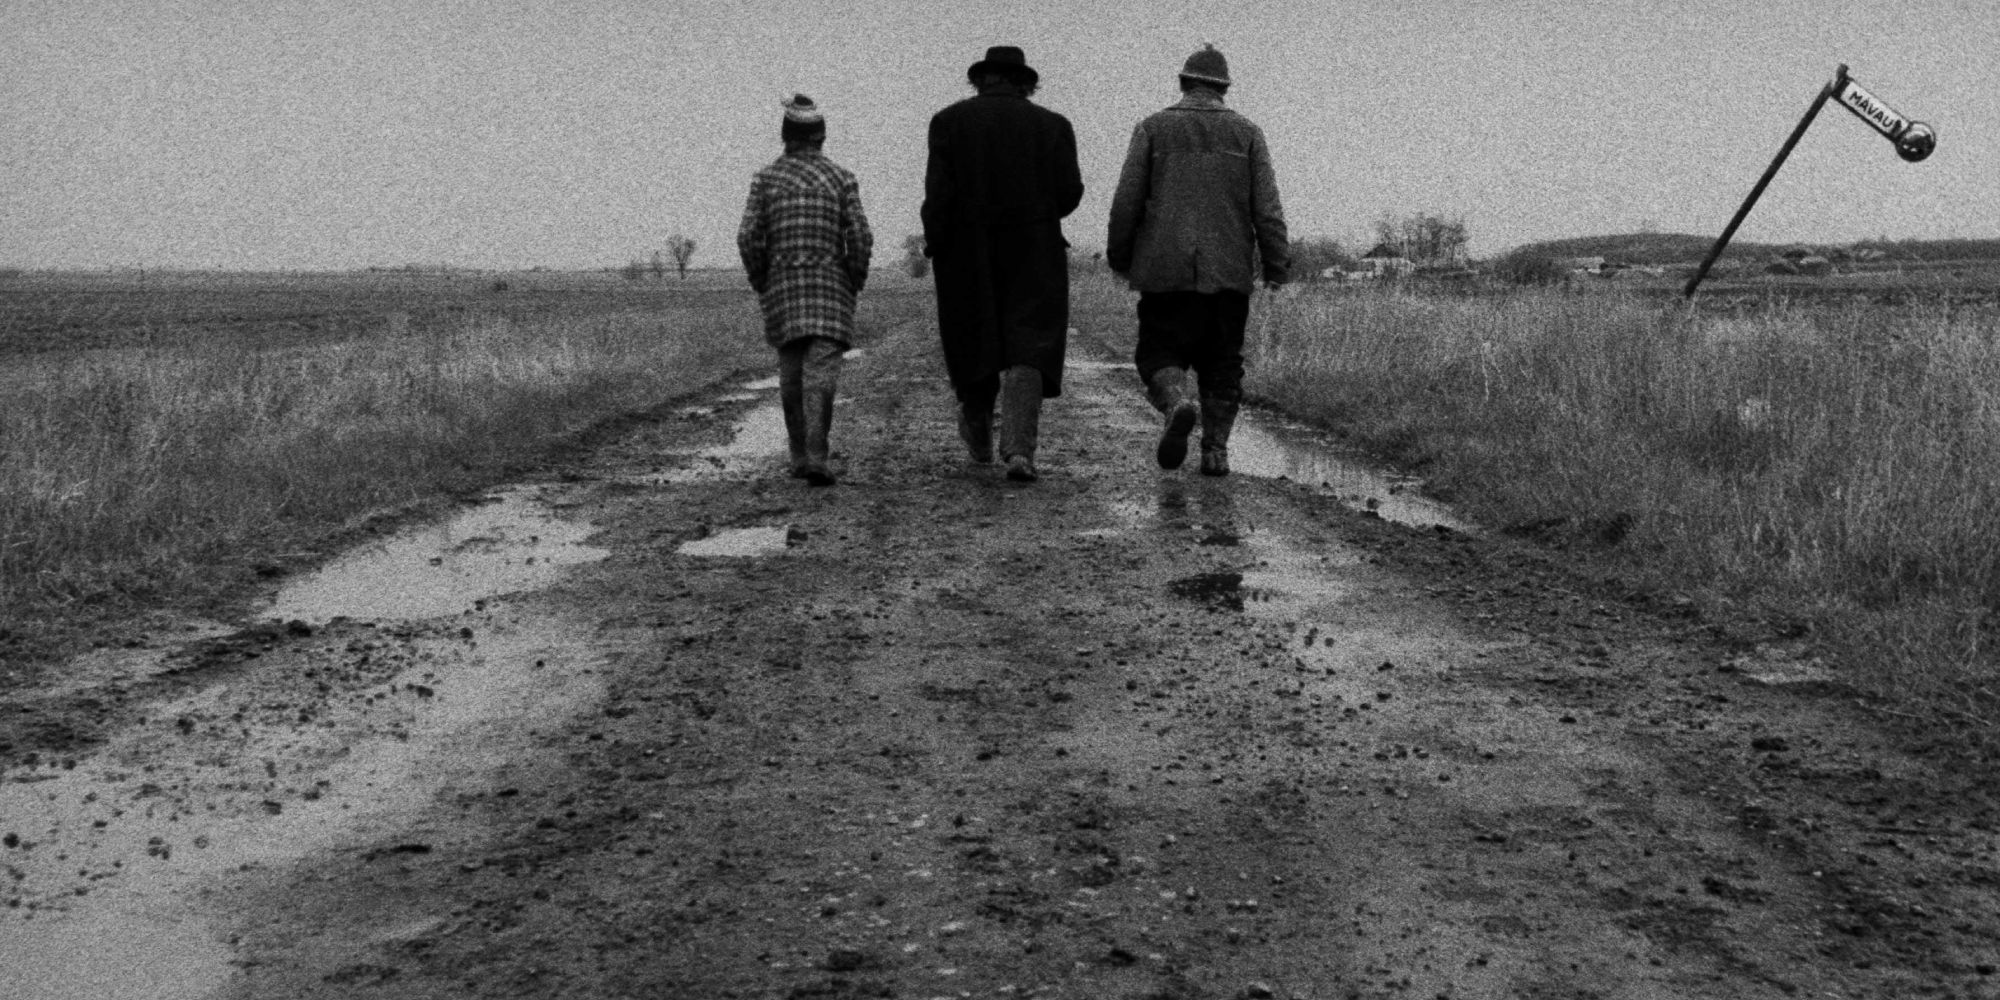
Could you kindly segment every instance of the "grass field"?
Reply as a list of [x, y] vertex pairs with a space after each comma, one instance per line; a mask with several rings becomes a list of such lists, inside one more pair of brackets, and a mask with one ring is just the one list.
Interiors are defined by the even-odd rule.
[[2000, 599], [2000, 308], [1939, 299], [1882, 306], [1869, 297], [1766, 298], [1756, 307], [1709, 311], [1652, 296], [1611, 291], [1527, 291], [1475, 297], [1308, 289], [1261, 301], [1252, 321], [1250, 390], [1262, 400], [1329, 427], [1359, 447], [1421, 473], [1477, 521], [1561, 545], [1652, 587], [1752, 609], [1808, 629], [1815, 650], [1838, 661], [1853, 683], [1983, 727], [2000, 716], [1993, 608]]
[[239, 589], [276, 557], [316, 545], [355, 519], [487, 485], [535, 462], [596, 421], [652, 408], [737, 371], [770, 364], [753, 298], [737, 274], [638, 284], [603, 275], [508, 275], [502, 292], [491, 275], [369, 275], [29, 276], [0, 282], [0, 656], [20, 662], [61, 648], [100, 620], [139, 610], [192, 610]]

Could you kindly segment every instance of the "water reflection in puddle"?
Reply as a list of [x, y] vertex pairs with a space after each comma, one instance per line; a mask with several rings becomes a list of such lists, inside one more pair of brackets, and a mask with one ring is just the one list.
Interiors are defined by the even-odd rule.
[[1134, 386], [1140, 385], [1136, 369], [1131, 361], [1088, 359], [1065, 359], [1063, 368], [1067, 371], [1122, 371], [1131, 373]]
[[773, 401], [749, 410], [739, 418], [729, 441], [702, 449], [690, 456], [688, 466], [633, 478], [629, 481], [650, 485], [674, 484], [713, 479], [740, 478], [769, 474], [788, 452], [788, 442], [780, 403]]
[[1222, 609], [1241, 612], [1245, 609], [1243, 590], [1243, 574], [1239, 572], [1215, 572], [1184, 577], [1171, 581], [1168, 586], [1169, 591], [1179, 598]]
[[767, 457], [785, 454], [787, 447], [787, 439], [781, 406], [775, 401], [750, 409], [737, 423], [732, 438], [727, 442], [703, 449], [698, 453], [698, 457], [723, 460], [745, 457]]
[[1333, 570], [1360, 562], [1357, 556], [1343, 549], [1320, 553], [1304, 550], [1281, 537], [1257, 530], [1240, 533], [1207, 529], [1198, 544], [1243, 548], [1255, 561], [1241, 567], [1177, 579], [1169, 584], [1169, 591], [1183, 599], [1260, 619], [1284, 622], [1307, 619], [1348, 597], [1355, 589], [1352, 581]]
[[803, 539], [803, 534], [788, 526], [729, 529], [716, 532], [705, 537], [684, 543], [677, 550], [681, 555], [716, 557], [756, 557], [785, 552], [787, 548]]
[[156, 920], [135, 921], [129, 914], [94, 913], [70, 920], [45, 915], [35, 920], [0, 925], [0, 951], [7, 961], [0, 996], [41, 1000], [100, 1000], [114, 997], [147, 998], [151, 1000], [198, 1000], [211, 995], [228, 976], [230, 952], [202, 923], [167, 914]]
[[[646, 485], [665, 485], [717, 479], [746, 478], [768, 475], [785, 459], [789, 446], [781, 404], [776, 400], [768, 400], [745, 411], [733, 424], [729, 440], [700, 450], [689, 456], [685, 467], [630, 478], [626, 481]], [[738, 392], [718, 397], [718, 403], [749, 402], [767, 398], [766, 394], [780, 387], [777, 375], [742, 383]], [[864, 352], [856, 348], [845, 353], [848, 362], [859, 361]], [[850, 400], [837, 396], [836, 405], [846, 405]], [[715, 408], [702, 408], [704, 415], [714, 414]]]
[[[1400, 481], [1341, 457], [1311, 429], [1289, 425], [1272, 425], [1248, 416], [1236, 424], [1230, 447], [1231, 468], [1236, 474], [1266, 478], [1282, 478], [1324, 491], [1350, 509], [1370, 511], [1385, 519], [1418, 528], [1441, 527], [1470, 534], [1478, 529], [1454, 516], [1446, 506], [1413, 493], [1410, 482]], [[1226, 533], [1235, 516], [1227, 479], [1208, 480], [1195, 470], [1198, 460], [1192, 450], [1187, 465], [1180, 471], [1161, 474], [1157, 495], [1144, 500], [1116, 499], [1106, 502], [1106, 510], [1119, 525], [1080, 532], [1087, 536], [1111, 536], [1134, 530], [1154, 530], [1168, 524], [1206, 521], [1226, 527], [1215, 529]], [[1220, 534], [1203, 544], [1227, 544]]]
[[510, 491], [446, 520], [412, 529], [352, 551], [282, 589], [266, 615], [282, 620], [328, 621], [337, 616], [363, 620], [432, 618], [466, 611], [482, 598], [548, 585], [565, 567], [604, 559], [609, 551], [583, 544], [595, 529], [591, 525], [561, 519], [526, 491]]
[[1469, 533], [1472, 527], [1454, 517], [1445, 506], [1410, 492], [1405, 484], [1339, 456], [1309, 428], [1245, 418], [1236, 425], [1228, 448], [1232, 472], [1265, 478], [1282, 478], [1328, 490], [1346, 505], [1359, 510], [1369, 510], [1390, 521], [1421, 528], [1438, 526]]
[[1370, 624], [1376, 616], [1353, 605], [1368, 592], [1367, 584], [1356, 578], [1352, 569], [1365, 561], [1357, 552], [1343, 548], [1300, 547], [1292, 539], [1253, 529], [1237, 536], [1237, 546], [1255, 559], [1239, 566], [1171, 580], [1166, 587], [1173, 596], [1216, 612], [1243, 616], [1270, 626], [1283, 636], [1294, 674], [1289, 693], [1374, 709], [1387, 674], [1434, 671], [1439, 657], [1436, 651], [1452, 644], [1449, 638], [1409, 636], [1392, 625]]

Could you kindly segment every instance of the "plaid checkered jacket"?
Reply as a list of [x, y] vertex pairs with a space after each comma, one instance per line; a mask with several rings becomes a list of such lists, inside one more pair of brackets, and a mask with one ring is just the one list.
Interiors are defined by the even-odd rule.
[[867, 280], [873, 237], [863, 211], [856, 176], [817, 152], [788, 153], [755, 174], [738, 233], [738, 250], [752, 286], [760, 295], [767, 340], [774, 348], [804, 337], [825, 337], [846, 345], [852, 337], [855, 299]]

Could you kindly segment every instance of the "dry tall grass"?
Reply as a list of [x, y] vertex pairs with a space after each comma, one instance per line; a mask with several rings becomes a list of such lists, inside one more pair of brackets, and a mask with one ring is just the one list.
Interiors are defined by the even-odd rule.
[[1857, 683], [1885, 692], [1918, 689], [1965, 718], [2000, 718], [1992, 610], [2000, 594], [2000, 317], [1992, 311], [1777, 305], [1743, 316], [1708, 315], [1638, 296], [1544, 291], [1475, 298], [1308, 291], [1261, 301], [1252, 322], [1250, 390], [1286, 410], [1320, 421], [1379, 454], [1423, 470], [1475, 520], [1577, 541], [1660, 585], [1763, 606], [1811, 622]]
[[0, 375], [0, 616], [13, 625], [62, 618], [66, 610], [93, 604], [121, 605], [241, 582], [246, 564], [318, 537], [363, 513], [460, 488], [486, 484], [512, 464], [531, 460], [557, 438], [612, 415], [647, 408], [767, 357], [753, 306], [746, 297], [701, 307], [661, 308], [522, 323], [472, 312], [447, 329], [413, 334], [389, 321], [373, 336], [253, 350], [227, 337], [204, 343], [16, 355]]

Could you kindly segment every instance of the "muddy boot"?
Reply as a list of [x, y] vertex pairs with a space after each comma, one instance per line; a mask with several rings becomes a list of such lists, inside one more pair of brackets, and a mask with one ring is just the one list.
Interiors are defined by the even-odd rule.
[[1202, 427], [1200, 470], [1203, 475], [1221, 477], [1229, 474], [1227, 449], [1229, 439], [1239, 408], [1238, 402], [1222, 400], [1214, 397], [1202, 397], [1200, 408]]
[[975, 414], [968, 406], [961, 405], [959, 416], [959, 434], [972, 460], [977, 463], [985, 464], [993, 462], [993, 416], [990, 408], [984, 413]]
[[1025, 365], [1017, 365], [1004, 372], [1001, 379], [1000, 402], [1001, 433], [1000, 453], [1007, 466], [1006, 475], [1011, 481], [1032, 482], [1039, 479], [1034, 460], [1038, 436], [1039, 416], [1042, 403], [1042, 376], [1039, 370]]
[[833, 415], [834, 385], [812, 386], [803, 392], [802, 407], [804, 417], [805, 457], [803, 476], [812, 487], [834, 486], [836, 480], [830, 468], [828, 436]]
[[795, 478], [805, 478], [807, 463], [805, 422], [803, 404], [803, 389], [798, 384], [780, 384], [781, 403], [788, 441], [790, 464], [790, 477]]
[[1189, 436], [1199, 416], [1199, 410], [1185, 390], [1185, 368], [1167, 367], [1154, 371], [1147, 382], [1149, 400], [1156, 409], [1166, 417], [1156, 449], [1156, 461], [1162, 469], [1177, 469], [1186, 458]]

